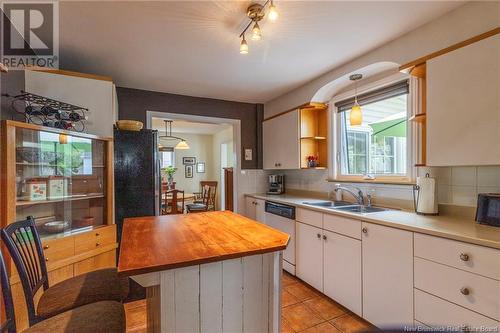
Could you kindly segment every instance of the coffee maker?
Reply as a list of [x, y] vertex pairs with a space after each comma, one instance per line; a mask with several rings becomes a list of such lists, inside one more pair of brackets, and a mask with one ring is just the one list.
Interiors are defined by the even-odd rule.
[[278, 175], [270, 175], [268, 176], [269, 186], [267, 193], [268, 194], [276, 194], [274, 195], [282, 194], [285, 192], [284, 181], [284, 175], [276, 174]]

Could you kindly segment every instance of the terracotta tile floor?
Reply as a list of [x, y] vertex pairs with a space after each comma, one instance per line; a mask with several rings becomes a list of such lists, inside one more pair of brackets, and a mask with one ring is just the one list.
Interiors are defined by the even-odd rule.
[[[314, 289], [303, 282], [287, 273], [283, 273], [283, 280], [282, 303], [282, 333], [352, 333], [373, 327], [365, 321]], [[124, 304], [125, 308], [127, 321], [127, 333], [141, 333], [146, 332], [146, 305], [144, 300]]]

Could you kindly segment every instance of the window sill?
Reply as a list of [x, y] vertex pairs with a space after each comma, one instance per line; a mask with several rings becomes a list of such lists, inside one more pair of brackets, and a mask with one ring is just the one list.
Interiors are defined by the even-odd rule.
[[351, 178], [353, 179], [345, 178], [338, 179], [334, 178], [328, 178], [327, 181], [330, 182], [351, 183], [367, 183], [378, 184], [399, 185], [414, 185], [417, 183], [414, 181], [395, 179], [394, 180], [388, 179], [367, 179]]

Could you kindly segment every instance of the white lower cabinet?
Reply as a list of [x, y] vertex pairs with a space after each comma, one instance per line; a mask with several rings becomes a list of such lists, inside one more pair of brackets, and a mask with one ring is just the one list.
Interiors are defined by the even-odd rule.
[[302, 280], [309, 284], [316, 289], [322, 291], [323, 289], [323, 238], [322, 240], [323, 233], [322, 229], [298, 222], [296, 222], [296, 275]]
[[[331, 298], [360, 316], [362, 316], [362, 309], [361, 252], [361, 241], [328, 231], [323, 231], [325, 237], [324, 242], [324, 294]], [[352, 223], [360, 222], [352, 220]]]
[[245, 216], [251, 219], [256, 220], [262, 223], [265, 223], [265, 201], [260, 199], [256, 199], [252, 197], [246, 197], [245, 200]]
[[363, 309], [363, 317], [370, 322], [380, 328], [389, 327], [400, 327], [413, 324], [414, 320], [413, 311], [413, 233], [411, 232], [363, 222], [362, 227]]

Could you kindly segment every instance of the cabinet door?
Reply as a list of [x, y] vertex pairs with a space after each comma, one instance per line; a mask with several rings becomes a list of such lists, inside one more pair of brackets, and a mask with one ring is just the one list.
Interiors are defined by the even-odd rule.
[[323, 249], [322, 230], [318, 228], [298, 222], [296, 222], [296, 275], [301, 279], [318, 290], [323, 291]]
[[296, 110], [263, 122], [263, 165], [264, 169], [300, 169], [299, 142], [299, 122], [298, 111]]
[[255, 220], [256, 220], [262, 223], [266, 223], [265, 218], [265, 201], [260, 199], [255, 199]]
[[380, 328], [389, 327], [400, 327], [413, 324], [413, 311], [413, 236], [411, 232], [363, 222], [362, 243], [363, 291], [363, 318]]
[[362, 315], [362, 295], [361, 268], [361, 242], [362, 241], [327, 231], [324, 231], [324, 293], [328, 296], [360, 316]]
[[255, 204], [257, 200], [251, 197], [245, 197], [245, 216], [251, 219], [255, 220], [256, 218], [256, 206]]
[[481, 165], [493, 165], [500, 164], [500, 145], [488, 143], [500, 143], [500, 101], [498, 94], [500, 87], [500, 35], [496, 35], [427, 61], [427, 166]]

